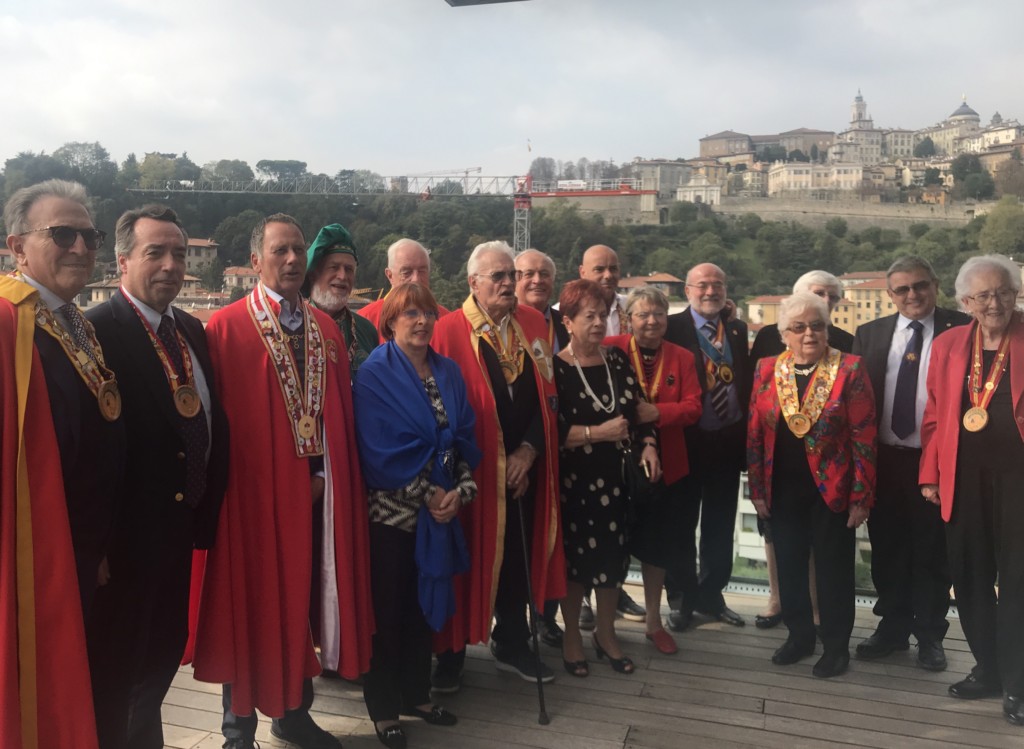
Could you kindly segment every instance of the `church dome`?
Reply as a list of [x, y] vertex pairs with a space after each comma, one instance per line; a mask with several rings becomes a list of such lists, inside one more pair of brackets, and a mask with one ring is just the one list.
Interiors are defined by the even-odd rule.
[[966, 100], [950, 115], [949, 119], [964, 119], [971, 118], [980, 120], [980, 116], [977, 112], [967, 105]]

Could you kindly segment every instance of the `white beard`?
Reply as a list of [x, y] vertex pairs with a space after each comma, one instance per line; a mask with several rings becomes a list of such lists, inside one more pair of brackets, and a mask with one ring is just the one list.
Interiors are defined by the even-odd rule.
[[310, 295], [312, 300], [317, 307], [326, 312], [333, 315], [346, 306], [349, 294], [343, 294], [334, 290], [329, 287], [323, 288], [315, 286], [311, 289]]

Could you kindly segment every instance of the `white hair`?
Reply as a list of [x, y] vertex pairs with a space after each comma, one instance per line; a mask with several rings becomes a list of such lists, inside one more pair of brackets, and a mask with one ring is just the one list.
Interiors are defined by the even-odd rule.
[[491, 253], [505, 254], [514, 264], [515, 258], [515, 254], [513, 248], [506, 242], [497, 240], [482, 243], [477, 245], [472, 252], [467, 262], [467, 275], [471, 276], [475, 275], [479, 267], [481, 257], [486, 254]]
[[398, 251], [402, 246], [411, 245], [423, 251], [427, 258], [428, 268], [430, 265], [430, 251], [417, 241], [410, 238], [401, 238], [390, 245], [387, 250], [387, 254], [388, 268], [396, 273], [400, 269], [396, 267], [396, 258]]
[[827, 325], [831, 324], [828, 306], [825, 300], [811, 292], [798, 292], [788, 297], [780, 303], [778, 313], [778, 326], [780, 337], [788, 327], [792, 318], [800, 315], [809, 310], [817, 312], [820, 318]]
[[842, 286], [837, 277], [832, 274], [822, 270], [812, 270], [799, 277], [794, 283], [792, 290], [793, 294], [810, 291], [810, 287], [818, 285], [823, 286], [841, 296], [842, 294]]
[[552, 274], [553, 279], [557, 270], [554, 261], [550, 256], [543, 252], [534, 248], [528, 248], [514, 257], [518, 268], [518, 260], [533, 255], [538, 255], [549, 268]]
[[955, 281], [955, 292], [958, 299], [962, 299], [970, 293], [971, 282], [978, 273], [988, 270], [996, 270], [1002, 272], [1006, 278], [1008, 284], [1019, 296], [1021, 289], [1021, 269], [1016, 263], [1006, 256], [1000, 253], [970, 257], [961, 267]]

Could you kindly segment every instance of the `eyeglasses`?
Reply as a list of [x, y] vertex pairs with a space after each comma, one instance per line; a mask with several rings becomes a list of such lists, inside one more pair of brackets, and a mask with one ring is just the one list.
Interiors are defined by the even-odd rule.
[[496, 271], [489, 273], [479, 273], [473, 274], [477, 277], [485, 277], [491, 280], [495, 284], [499, 284], [506, 280], [515, 282], [520, 272], [513, 270], [508, 271]]
[[403, 317], [411, 322], [418, 321], [422, 317], [429, 322], [438, 320], [438, 313], [433, 310], [422, 310], [414, 308], [410, 308], [405, 310], [401, 313]]
[[1012, 289], [1000, 289], [993, 292], [985, 291], [971, 296], [967, 294], [966, 298], [981, 306], [987, 306], [996, 296], [1002, 304], [1009, 304], [1013, 303], [1017, 296], [1017, 292]]
[[714, 282], [708, 283], [702, 282], [695, 284], [684, 284], [687, 286], [698, 289], [702, 293], [709, 290], [716, 291], [723, 291], [725, 288], [725, 282]]
[[794, 323], [787, 329], [791, 332], [798, 335], [804, 334], [808, 328], [815, 333], [823, 332], [827, 327], [826, 323], [822, 321], [816, 321], [811, 323], [797, 322]]
[[19, 237], [32, 233], [48, 231], [51, 239], [59, 248], [67, 250], [73, 247], [77, 240], [79, 233], [88, 251], [96, 251], [101, 248], [106, 235], [103, 231], [92, 228], [81, 229], [69, 226], [49, 226], [20, 233]]
[[551, 271], [544, 269], [538, 270], [534, 270], [530, 270], [520, 271], [516, 271], [516, 275], [517, 279], [530, 281], [538, 277], [541, 280], [550, 280], [553, 275]]
[[651, 319], [658, 320], [665, 319], [667, 316], [667, 312], [656, 310], [652, 311], [641, 312], [635, 311], [630, 313], [631, 316], [643, 320]]
[[889, 290], [894, 296], [905, 297], [912, 289], [915, 294], [922, 294], [928, 291], [932, 288], [933, 284], [932, 280], [922, 280], [909, 285], [900, 286]]

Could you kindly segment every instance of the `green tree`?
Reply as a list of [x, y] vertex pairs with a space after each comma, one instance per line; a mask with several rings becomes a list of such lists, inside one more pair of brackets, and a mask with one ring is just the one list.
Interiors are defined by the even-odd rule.
[[1017, 160], [1011, 158], [998, 165], [995, 176], [996, 196], [1015, 196], [1019, 198], [1024, 198], [1024, 164]]
[[817, 163], [821, 160], [821, 155], [820, 150], [816, 143], [811, 145], [810, 152], [810, 161]]
[[931, 227], [927, 224], [923, 223], [913, 223], [908, 228], [908, 234], [915, 240], [921, 237], [929, 231]]
[[544, 181], [551, 181], [557, 179], [557, 166], [555, 160], [550, 157], [537, 157], [531, 163], [528, 172], [535, 180]]
[[261, 212], [252, 209], [248, 209], [236, 215], [225, 218], [219, 223], [213, 234], [213, 239], [219, 244], [219, 254], [223, 254], [225, 265], [245, 266], [249, 265], [250, 251], [249, 243], [253, 229], [263, 216]]
[[1003, 197], [988, 214], [979, 237], [979, 249], [986, 253], [1000, 253], [1011, 256], [1020, 254], [1024, 249], [1024, 209], [1016, 197]]
[[155, 152], [148, 152], [139, 166], [139, 183], [142, 188], [159, 188], [166, 187], [168, 183], [176, 179], [176, 168], [175, 157]]
[[20, 152], [14, 157], [6, 161], [4, 169], [6, 197], [9, 196], [19, 189], [43, 181], [54, 178], [67, 179], [72, 177], [70, 168], [64, 163], [44, 153]]
[[846, 220], [841, 217], [835, 217], [826, 221], [824, 230], [840, 239], [844, 237], [848, 230], [848, 224]]
[[224, 159], [217, 161], [210, 161], [202, 167], [202, 178], [211, 181], [252, 181], [255, 176], [251, 167], [243, 160], [233, 160]]
[[120, 187], [125, 188], [134, 186], [139, 184], [141, 177], [140, 165], [134, 153], [130, 153], [122, 163], [116, 177], [116, 184]]
[[291, 179], [296, 179], [307, 175], [307, 162], [295, 160], [259, 160], [256, 165], [256, 169], [264, 178], [277, 181], [281, 181]]
[[923, 180], [925, 186], [939, 184], [942, 182], [942, 178], [940, 169], [931, 167], [925, 169]]
[[773, 145], [765, 148], [754, 157], [759, 161], [768, 162], [782, 161], [786, 159], [787, 155], [785, 148], [780, 145]]
[[809, 162], [811, 158], [806, 155], [799, 149], [794, 149], [788, 153], [787, 157], [789, 161], [805, 162]]
[[86, 186], [90, 193], [97, 195], [106, 195], [110, 193], [117, 175], [117, 166], [105, 148], [98, 142], [69, 142], [54, 151], [53, 157], [67, 165], [73, 178]]
[[976, 173], [983, 171], [979, 158], [976, 154], [961, 154], [953, 159], [950, 165], [950, 169], [956, 182], [964, 182], [969, 174]]
[[913, 153], [914, 157], [919, 158], [929, 158], [935, 156], [936, 150], [933, 140], [928, 136], [926, 136], [914, 146]]
[[962, 191], [964, 196], [979, 200], [983, 200], [992, 197], [995, 191], [995, 184], [993, 179], [989, 173], [984, 171], [975, 172], [968, 174], [962, 185]]

